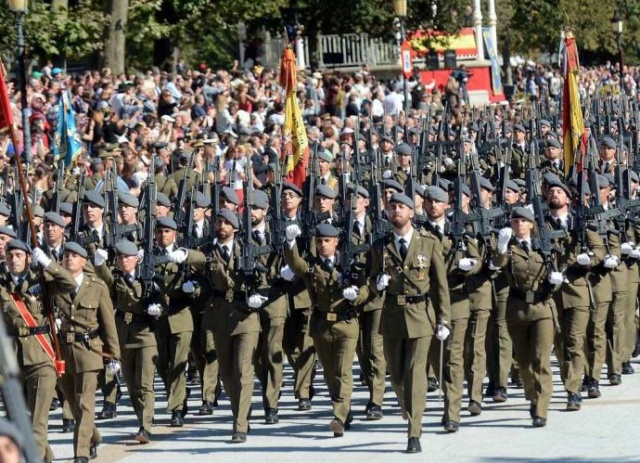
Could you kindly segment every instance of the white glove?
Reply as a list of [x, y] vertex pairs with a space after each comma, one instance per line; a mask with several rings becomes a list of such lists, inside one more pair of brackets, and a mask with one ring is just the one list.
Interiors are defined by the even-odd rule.
[[462, 258], [458, 263], [458, 268], [463, 271], [468, 271], [472, 269], [476, 263], [477, 262], [473, 259], [467, 258]]
[[498, 253], [503, 254], [507, 252], [508, 244], [511, 239], [513, 231], [510, 227], [506, 227], [499, 231], [498, 240]]
[[300, 228], [297, 224], [291, 224], [293, 225], [288, 225], [285, 230], [286, 239], [289, 241], [293, 241], [299, 236], [303, 233], [302, 232]]
[[121, 369], [120, 361], [119, 363], [116, 359], [112, 359], [108, 364], [108, 367], [110, 374], [114, 375], [118, 373]]
[[630, 257], [638, 259], [640, 259], [640, 247], [635, 247], [637, 248], [634, 248], [630, 255]]
[[562, 284], [564, 280], [563, 274], [561, 272], [553, 271], [548, 275], [548, 280], [550, 284], [555, 285]]
[[41, 267], [46, 268], [51, 264], [51, 260], [41, 248], [34, 248], [33, 251], [32, 255], [33, 261], [41, 266]]
[[148, 306], [147, 312], [149, 315], [158, 318], [162, 313], [162, 308], [159, 304], [155, 303]]
[[138, 254], [137, 252], [137, 257], [139, 261], [142, 261], [144, 257], [145, 253], [144, 249], [139, 249]]
[[104, 264], [108, 258], [108, 253], [106, 250], [102, 249], [98, 249], [95, 251], [94, 260], [94, 265], [96, 266], [100, 266]]
[[286, 281], [292, 281], [295, 275], [291, 269], [288, 265], [283, 266], [280, 271], [280, 276]]
[[169, 261], [177, 264], [181, 264], [186, 261], [186, 260], [188, 256], [188, 252], [185, 248], [180, 248], [171, 252], [167, 255]]
[[62, 324], [62, 320], [60, 318], [56, 318], [55, 321], [56, 331], [59, 332], [60, 332]]
[[579, 265], [586, 266], [591, 264], [591, 260], [589, 255], [586, 253], [580, 253], [576, 258], [576, 260]]
[[495, 266], [493, 262], [493, 260], [492, 259], [489, 263], [489, 269], [492, 271], [496, 271], [501, 270], [501, 267]]
[[378, 291], [383, 291], [388, 285], [391, 279], [389, 275], [385, 274], [382, 274], [377, 277], [376, 283], [376, 287]]
[[247, 299], [247, 304], [252, 308], [260, 308], [268, 299], [267, 297], [256, 294], [254, 294]]
[[627, 242], [625, 242], [621, 244], [621, 253], [624, 255], [629, 255], [633, 250], [633, 245]]
[[391, 170], [385, 170], [382, 175], [382, 176], [384, 179], [388, 179], [393, 177], [393, 174]]
[[436, 330], [436, 336], [438, 340], [443, 341], [447, 339], [450, 334], [450, 329], [442, 324], [438, 324]]
[[349, 287], [344, 289], [343, 292], [343, 297], [348, 300], [350, 301], [354, 301], [357, 297], [359, 290], [356, 286], [351, 286]]
[[191, 293], [195, 292], [195, 285], [193, 281], [187, 281], [183, 283], [182, 287], [182, 291], [187, 294], [191, 294]]
[[450, 158], [449, 157], [445, 157], [443, 161], [444, 166], [448, 168], [454, 165], [454, 161]]
[[607, 255], [604, 260], [603, 264], [606, 268], [613, 269], [617, 267], [619, 262], [618, 263], [618, 259], [616, 256], [608, 255]]

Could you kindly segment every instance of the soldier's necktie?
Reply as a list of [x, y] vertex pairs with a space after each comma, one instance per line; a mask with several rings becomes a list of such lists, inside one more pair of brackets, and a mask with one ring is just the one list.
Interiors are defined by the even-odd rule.
[[253, 235], [254, 233], [254, 239], [259, 245], [263, 245], [264, 243], [264, 234], [259, 230], [254, 230]]
[[321, 184], [324, 185], [328, 182], [327, 181], [326, 178], [322, 177], [324, 178], [321, 178]]
[[530, 247], [528, 241], [522, 241], [521, 244], [522, 249], [523, 249], [528, 255], [530, 251]]
[[230, 254], [228, 249], [227, 246], [221, 246], [221, 250], [224, 260], [228, 263], [230, 259]]
[[60, 259], [58, 258], [60, 257], [58, 252], [54, 249], [53, 249], [51, 253], [54, 261], [57, 262], [59, 262]]
[[126, 280], [129, 285], [133, 285], [134, 279], [133, 275], [129, 274], [126, 276]]
[[332, 271], [334, 267], [332, 260], [328, 258], [325, 258], [324, 261], [325, 266], [328, 272], [332, 272]]
[[399, 245], [399, 249], [398, 249], [402, 259], [404, 261], [408, 252], [407, 241], [403, 238], [402, 238], [398, 241]]
[[356, 220], [353, 225], [353, 233], [358, 237], [362, 237], [362, 231], [361, 229], [360, 222]]

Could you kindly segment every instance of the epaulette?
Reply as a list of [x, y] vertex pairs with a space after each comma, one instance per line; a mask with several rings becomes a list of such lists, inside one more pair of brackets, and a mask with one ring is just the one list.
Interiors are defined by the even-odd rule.
[[419, 235], [424, 237], [428, 237], [435, 238], [435, 235], [429, 231], [425, 228], [421, 228], [417, 230]]

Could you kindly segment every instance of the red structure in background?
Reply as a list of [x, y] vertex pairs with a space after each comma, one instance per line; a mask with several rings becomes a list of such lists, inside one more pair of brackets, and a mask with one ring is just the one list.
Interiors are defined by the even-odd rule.
[[[416, 31], [410, 34], [410, 41], [413, 47], [416, 58], [426, 58], [428, 50], [421, 46], [421, 38], [427, 35], [449, 39], [446, 46], [435, 46], [434, 50], [438, 53], [442, 64], [445, 50], [453, 50], [456, 55], [457, 66], [463, 63], [472, 75], [467, 84], [467, 90], [471, 93], [478, 91], [486, 92], [491, 102], [500, 102], [505, 100], [502, 88], [495, 92], [492, 83], [492, 68], [489, 58], [479, 62], [475, 36], [473, 28], [465, 28], [456, 36], [450, 36], [446, 37], [441, 33], [430, 31]], [[420, 79], [425, 86], [432, 86], [434, 82], [436, 87], [443, 93], [448, 79], [455, 68], [443, 68], [441, 64], [438, 70], [431, 70], [427, 69], [419, 71]]]

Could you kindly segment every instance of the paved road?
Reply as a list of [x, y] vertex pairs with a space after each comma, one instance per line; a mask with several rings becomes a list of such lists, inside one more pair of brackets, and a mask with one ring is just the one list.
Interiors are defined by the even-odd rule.
[[[584, 401], [581, 412], [564, 412], [565, 396], [556, 370], [553, 398], [547, 428], [532, 428], [522, 389], [510, 389], [508, 402], [501, 404], [485, 402], [483, 414], [474, 418], [463, 412], [461, 430], [456, 434], [444, 434], [440, 425], [442, 406], [436, 393], [429, 394], [427, 409], [424, 415], [423, 454], [406, 455], [406, 423], [402, 420], [391, 387], [387, 388], [383, 420], [376, 422], [364, 421], [363, 411], [368, 399], [365, 386], [356, 385], [352, 405], [355, 416], [353, 427], [343, 438], [334, 438], [327, 426], [333, 414], [320, 371], [315, 383], [318, 393], [310, 412], [297, 412], [297, 402], [292, 398], [291, 371], [287, 369], [278, 425], [264, 426], [259, 392], [255, 390], [251, 433], [246, 444], [234, 445], [228, 443], [231, 433], [231, 414], [227, 400], [223, 399], [212, 417], [199, 417], [190, 412], [182, 429], [168, 428], [170, 416], [166, 412], [166, 399], [161, 383], [157, 383], [156, 426], [152, 429], [153, 443], [142, 446], [132, 440], [138, 426], [127, 399], [120, 405], [117, 419], [98, 423], [105, 442], [100, 447], [97, 462], [147, 463], [252, 462], [305, 463], [309, 462], [338, 463], [372, 463], [373, 458], [382, 463], [417, 461], [448, 462], [620, 462], [640, 462], [640, 448], [637, 437], [640, 420], [640, 363], [635, 362], [637, 374], [623, 377], [623, 385], [612, 387], [603, 379], [602, 398]], [[65, 461], [73, 458], [72, 435], [60, 433], [61, 419], [59, 410], [53, 413], [50, 439], [58, 461]], [[195, 387], [189, 404], [194, 411], [200, 405], [199, 392]]]

